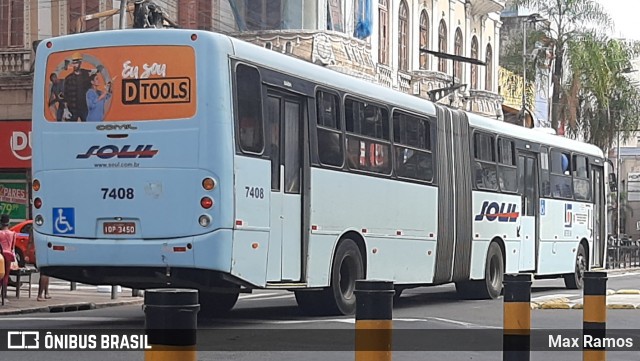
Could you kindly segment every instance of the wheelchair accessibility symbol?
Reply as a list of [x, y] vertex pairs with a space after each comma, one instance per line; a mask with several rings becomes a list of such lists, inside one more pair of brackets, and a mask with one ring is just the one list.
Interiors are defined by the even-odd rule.
[[53, 234], [75, 234], [75, 225], [74, 208], [53, 208]]

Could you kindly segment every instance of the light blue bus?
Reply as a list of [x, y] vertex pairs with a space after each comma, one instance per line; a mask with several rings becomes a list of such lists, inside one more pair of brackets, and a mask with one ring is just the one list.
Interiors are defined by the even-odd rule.
[[351, 314], [355, 310], [354, 283], [361, 278], [394, 280], [398, 296], [405, 288], [454, 282], [461, 296], [471, 298], [498, 298], [504, 273], [533, 272], [539, 277], [564, 277], [568, 288], [581, 288], [583, 271], [603, 265], [606, 237], [605, 206], [607, 169], [602, 151], [594, 146], [454, 110], [223, 35], [202, 31], [145, 29], [95, 32], [44, 40], [37, 49], [33, 111], [33, 204], [38, 267], [50, 276], [91, 284], [110, 284], [142, 289], [157, 287], [189, 287], [199, 289], [203, 310], [218, 314], [232, 309], [240, 293], [258, 289], [292, 290], [301, 309], [314, 314]]

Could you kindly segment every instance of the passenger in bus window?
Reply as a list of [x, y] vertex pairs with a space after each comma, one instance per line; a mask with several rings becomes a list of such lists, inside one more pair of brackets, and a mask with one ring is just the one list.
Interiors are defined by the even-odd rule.
[[241, 117], [239, 123], [239, 137], [242, 149], [245, 150], [259, 152], [262, 148], [262, 141], [259, 139], [262, 135], [260, 130], [258, 127], [258, 123], [255, 118], [251, 116], [246, 115]]
[[360, 144], [360, 140], [348, 137], [347, 140], [347, 152], [346, 152], [349, 168], [354, 169], [361, 169]]
[[319, 128], [318, 129], [318, 150], [320, 161], [324, 164], [338, 166], [342, 165], [342, 154], [340, 144], [340, 135], [337, 133]]

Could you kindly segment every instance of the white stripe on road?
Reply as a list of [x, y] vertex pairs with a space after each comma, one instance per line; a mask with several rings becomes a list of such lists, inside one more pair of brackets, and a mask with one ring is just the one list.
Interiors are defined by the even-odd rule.
[[113, 321], [130, 321], [132, 318], [126, 318], [104, 317], [2, 317], [0, 320], [5, 321], [81, 321], [90, 322]]
[[239, 297], [239, 299], [248, 299], [252, 298], [265, 297], [273, 295], [277, 295], [281, 293], [259, 293], [257, 294], [253, 294], [245, 295], [241, 294]]

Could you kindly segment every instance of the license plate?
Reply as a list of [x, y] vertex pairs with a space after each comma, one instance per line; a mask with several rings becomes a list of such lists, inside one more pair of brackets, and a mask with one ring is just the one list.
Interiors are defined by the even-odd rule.
[[103, 233], [106, 235], [127, 235], [136, 233], [136, 227], [134, 222], [105, 222], [103, 225]]

